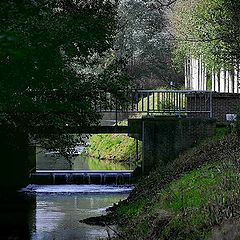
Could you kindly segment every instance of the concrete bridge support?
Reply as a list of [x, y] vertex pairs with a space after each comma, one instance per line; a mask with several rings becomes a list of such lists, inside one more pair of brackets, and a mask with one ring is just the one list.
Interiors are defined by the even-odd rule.
[[0, 179], [0, 188], [11, 189], [11, 188], [16, 189], [20, 188], [27, 185], [29, 181], [29, 173], [30, 169], [35, 167], [35, 151], [34, 147], [29, 146], [28, 139], [28, 135], [24, 133], [19, 129], [11, 126], [0, 126], [0, 158], [1, 160], [0, 164], [1, 168]]
[[[188, 149], [198, 142], [214, 134], [216, 124], [215, 120], [209, 119], [178, 118], [172, 117], [145, 117], [140, 121], [138, 120], [134, 122], [138, 124], [137, 125], [141, 124], [141, 133], [129, 134], [137, 139], [141, 139], [143, 143], [142, 146], [142, 156], [143, 160], [142, 165], [142, 170], [145, 175], [151, 170], [158, 164], [165, 164], [170, 161], [176, 158], [179, 154]], [[133, 129], [131, 127], [131, 119], [129, 129]], [[140, 128], [136, 126], [136, 129], [140, 129]]]

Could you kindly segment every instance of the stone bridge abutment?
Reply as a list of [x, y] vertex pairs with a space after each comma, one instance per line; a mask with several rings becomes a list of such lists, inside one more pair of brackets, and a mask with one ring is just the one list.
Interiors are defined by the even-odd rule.
[[[128, 135], [142, 141], [142, 170], [143, 174], [147, 174], [159, 164], [166, 164], [174, 159], [181, 153], [190, 148], [202, 140], [214, 134], [215, 129], [216, 125], [216, 121], [212, 119], [181, 118], [171, 117], [144, 117], [140, 120], [130, 119], [129, 122], [129, 128], [132, 132]], [[134, 129], [139, 130], [135, 132], [134, 133]]]

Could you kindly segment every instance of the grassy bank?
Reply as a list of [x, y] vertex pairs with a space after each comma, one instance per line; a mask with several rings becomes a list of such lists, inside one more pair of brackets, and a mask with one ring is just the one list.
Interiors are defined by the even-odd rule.
[[[125, 134], [95, 134], [97, 135], [92, 135], [89, 140], [89, 145], [87, 149], [86, 150], [86, 154], [94, 158], [104, 160], [118, 162], [129, 163], [136, 164], [137, 155], [136, 154], [136, 141], [132, 138], [129, 137]], [[139, 142], [139, 158], [141, 158], [141, 147]]]
[[166, 166], [160, 166], [147, 177], [143, 178], [131, 194], [127, 200], [119, 204], [115, 207], [113, 212], [120, 224], [119, 235], [119, 239], [126, 239], [130, 240], [143, 239], [148, 239], [152, 240], [159, 239], [170, 240], [190, 239], [194, 240], [201, 239], [239, 239], [240, 235], [240, 171], [239, 167], [240, 153], [240, 143], [235, 135], [229, 135], [219, 139], [213, 139], [194, 148], [182, 155], [174, 161]]

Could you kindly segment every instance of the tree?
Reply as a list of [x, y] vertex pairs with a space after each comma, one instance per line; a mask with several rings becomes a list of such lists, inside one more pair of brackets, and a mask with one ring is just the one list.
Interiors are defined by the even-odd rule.
[[120, 56], [125, 56], [128, 60], [128, 72], [133, 79], [135, 80], [137, 87], [144, 88], [154, 88], [162, 86], [169, 86], [170, 81], [178, 79], [181, 85], [181, 74], [178, 74], [172, 64], [172, 46], [169, 40], [168, 26], [168, 22], [166, 16], [166, 8], [172, 3], [168, 1], [131, 0], [123, 0], [119, 2], [118, 11], [118, 18], [119, 30], [116, 36], [116, 48], [118, 49]]
[[240, 2], [236, 0], [226, 1], [228, 0], [195, 0], [191, 1], [183, 0], [179, 0], [175, 5], [172, 17], [172, 23], [178, 42], [178, 48], [179, 52], [186, 56], [187, 55], [191, 55], [202, 59], [210, 69], [218, 69], [223, 68], [227, 70], [231, 70], [235, 66], [239, 64], [240, 57], [239, 53], [240, 45], [240, 28], [239, 24], [240, 18], [240, 14], [238, 10], [240, 6]]
[[[101, 116], [95, 109], [95, 104], [100, 102], [99, 92], [104, 91], [116, 95], [119, 89], [126, 88], [129, 82], [124, 69], [124, 61], [116, 56], [112, 49], [112, 40], [116, 27], [116, 2], [108, 0], [84, 1], [62, 0], [10, 0], [2, 0], [0, 4], [0, 12], [1, 16], [0, 25], [0, 107], [2, 113], [0, 119], [1, 123], [10, 123], [26, 131], [32, 126], [41, 125], [42, 129], [50, 126], [56, 130], [65, 128], [66, 124], [84, 126], [97, 124]], [[54, 135], [50, 142], [64, 142]], [[51, 141], [56, 138], [60, 141]], [[66, 139], [70, 140], [62, 135]]]

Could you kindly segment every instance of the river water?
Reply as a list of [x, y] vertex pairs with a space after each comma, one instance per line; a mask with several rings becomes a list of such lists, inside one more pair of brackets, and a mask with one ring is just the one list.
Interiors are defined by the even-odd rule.
[[79, 222], [79, 220], [90, 217], [106, 214], [106, 209], [114, 204], [127, 197], [132, 188], [131, 186], [114, 186], [92, 185], [30, 185], [19, 192], [1, 192], [0, 197], [1, 208], [0, 209], [0, 239], [8, 239], [25, 240], [29, 239], [34, 240], [92, 240], [108, 238], [108, 234], [113, 235], [113, 231], [106, 227], [92, 226]]
[[70, 165], [68, 161], [63, 157], [59, 154], [54, 152], [49, 152], [39, 147], [37, 148], [36, 163], [36, 169], [39, 170], [131, 170], [135, 168], [135, 166], [131, 166], [128, 164], [114, 162], [108, 161], [104, 161], [90, 157], [86, 156], [86, 155], [81, 153], [81, 151], [83, 152], [84, 151], [84, 147], [79, 147], [78, 150], [81, 154], [71, 157], [71, 159], [72, 165]]

